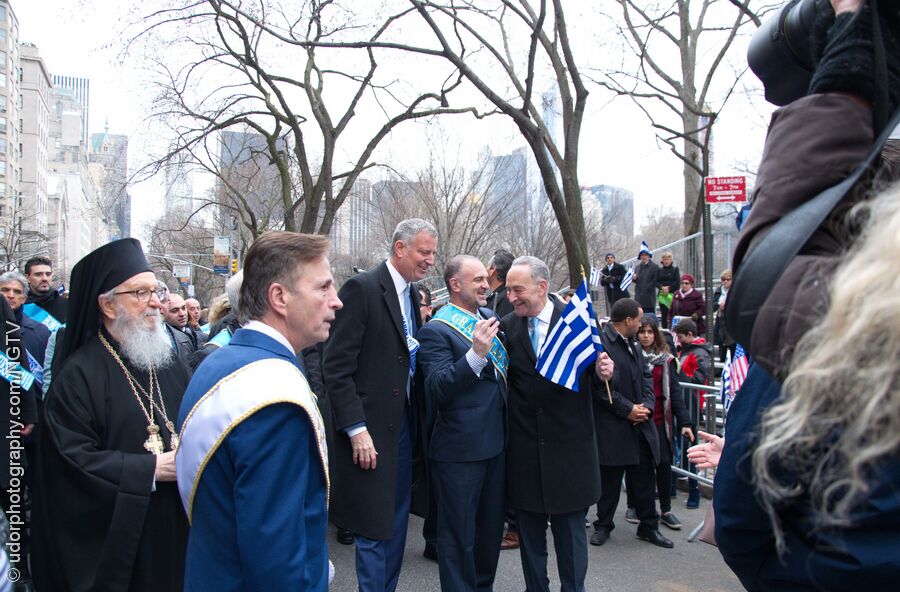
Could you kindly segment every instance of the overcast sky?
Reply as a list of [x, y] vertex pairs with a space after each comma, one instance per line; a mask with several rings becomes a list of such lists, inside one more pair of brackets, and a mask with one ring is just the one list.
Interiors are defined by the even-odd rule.
[[[147, 136], [147, 126], [142, 122], [148, 97], [142, 74], [134, 63], [116, 63], [121, 45], [115, 34], [123, 28], [131, 2], [125, 0], [10, 0], [20, 24], [20, 41], [36, 44], [51, 73], [88, 77], [91, 85], [90, 133], [101, 132], [108, 120], [110, 132], [130, 136], [130, 165], [132, 169], [146, 157], [145, 148], [160, 139]], [[683, 179], [681, 162], [664, 146], [657, 146], [653, 131], [642, 114], [625, 97], [613, 100], [596, 86], [591, 91], [582, 136], [579, 172], [580, 183], [585, 186], [603, 183], [624, 187], [634, 192], [637, 223], [641, 221], [643, 213], [660, 206], [681, 211]], [[755, 164], [761, 151], [767, 117], [772, 109], [759, 98], [734, 97], [721, 116], [714, 140], [716, 150], [712, 174], [730, 176], [741, 163]], [[489, 143], [496, 153], [524, 144], [507, 122], [500, 120], [488, 125], [471, 122], [444, 123], [472, 154]], [[132, 187], [133, 205], [133, 233], [141, 233], [144, 225], [159, 213], [162, 190], [160, 181], [151, 181]], [[381, 156], [415, 165], [415, 155], [425, 152], [409, 148], [424, 140], [424, 131], [415, 124], [405, 125], [383, 148]], [[578, 57], [583, 62], [596, 62], [604, 48], [580, 47]], [[757, 84], [749, 73], [747, 83]]]

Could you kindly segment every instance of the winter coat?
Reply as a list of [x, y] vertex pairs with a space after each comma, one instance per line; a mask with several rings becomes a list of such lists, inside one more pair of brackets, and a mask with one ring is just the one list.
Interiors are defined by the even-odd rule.
[[705, 312], [706, 314], [706, 302], [701, 292], [695, 288], [686, 294], [680, 290], [676, 291], [674, 297], [671, 309], [673, 315], [680, 316], [692, 317], [697, 325], [698, 331], [698, 335], [704, 335], [706, 331]]

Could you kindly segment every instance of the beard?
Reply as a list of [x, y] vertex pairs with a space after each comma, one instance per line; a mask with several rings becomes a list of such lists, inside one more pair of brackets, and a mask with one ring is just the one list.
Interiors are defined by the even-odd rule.
[[[111, 330], [116, 336], [124, 357], [138, 368], [145, 371], [149, 371], [151, 367], [161, 368], [167, 365], [172, 361], [174, 352], [169, 338], [165, 332], [159, 312], [154, 309], [148, 309], [136, 317], [130, 317], [124, 307], [117, 304], [117, 315], [112, 324]], [[147, 327], [145, 319], [152, 316], [155, 320], [151, 327]]]

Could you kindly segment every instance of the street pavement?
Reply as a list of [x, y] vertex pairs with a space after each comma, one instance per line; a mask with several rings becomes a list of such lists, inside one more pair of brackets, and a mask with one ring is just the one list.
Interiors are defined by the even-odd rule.
[[[615, 591], [620, 592], [727, 592], [742, 590], [741, 584], [725, 564], [716, 548], [698, 541], [689, 544], [687, 537], [691, 530], [703, 520], [709, 500], [703, 499], [698, 510], [685, 509], [686, 493], [679, 491], [673, 502], [673, 511], [685, 525], [677, 532], [661, 526], [662, 533], [676, 544], [674, 549], [662, 549], [635, 538], [636, 525], [625, 522], [625, 496], [623, 491], [616, 518], [616, 527], [607, 543], [601, 547], [589, 546], [589, 564], [585, 589], [591, 592]], [[427, 592], [440, 590], [437, 564], [423, 558], [422, 520], [412, 515], [398, 592]], [[335, 579], [329, 590], [339, 592], [357, 591], [354, 566], [354, 547], [337, 544], [333, 526], [329, 534], [329, 552], [336, 569]], [[525, 589], [518, 550], [502, 551], [494, 587], [495, 592], [521, 592]], [[548, 564], [551, 590], [559, 590], [559, 585], [552, 543], [550, 539]], [[586, 529], [588, 537], [593, 529]], [[593, 520], [594, 509], [589, 514]]]

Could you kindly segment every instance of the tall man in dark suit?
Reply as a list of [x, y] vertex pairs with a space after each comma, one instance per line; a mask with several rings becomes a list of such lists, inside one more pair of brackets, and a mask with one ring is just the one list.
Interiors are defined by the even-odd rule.
[[425, 394], [435, 408], [435, 421], [428, 451], [435, 489], [440, 492], [437, 501], [437, 545], [441, 589], [446, 592], [491, 590], [498, 562], [504, 519], [505, 476], [503, 451], [506, 435], [505, 383], [508, 361], [505, 349], [498, 336], [499, 322], [485, 306], [489, 273], [477, 258], [458, 254], [447, 263], [444, 276], [450, 300], [417, 335], [421, 345], [418, 359], [425, 378]]
[[437, 234], [433, 226], [423, 219], [403, 220], [394, 231], [389, 259], [373, 269], [354, 276], [342, 286], [339, 296], [346, 306], [337, 313], [325, 351], [324, 374], [334, 422], [333, 484], [334, 490], [331, 511], [333, 521], [355, 533], [357, 578], [360, 591], [393, 591], [397, 586], [405, 545], [410, 505], [412, 447], [416, 437], [414, 383], [415, 356], [419, 346], [415, 336], [420, 324], [418, 291], [410, 288], [410, 283], [423, 279], [434, 264]]
[[600, 479], [591, 398], [601, 390], [606, 397], [605, 389], [599, 379], [608, 379], [613, 374], [613, 364], [605, 353], [600, 354], [597, 364], [586, 370], [580, 378], [578, 393], [553, 383], [536, 372], [536, 352], [559, 319], [564, 307], [559, 299], [549, 294], [550, 271], [540, 259], [526, 256], [515, 259], [507, 277], [508, 296], [515, 311], [501, 319], [501, 330], [505, 332], [510, 362], [508, 377], [509, 439], [506, 456], [508, 493], [511, 506], [516, 510], [521, 545], [520, 551], [527, 590], [531, 592], [548, 592], [546, 528], [549, 519], [552, 528], [562, 592], [583, 592], [588, 558], [584, 521], [587, 510], [600, 496]]
[[659, 517], [655, 508], [655, 488], [654, 469], [659, 459], [659, 447], [657, 433], [653, 420], [655, 401], [652, 374], [642, 355], [640, 347], [634, 340], [642, 321], [643, 311], [636, 300], [625, 298], [613, 304], [610, 320], [600, 333], [604, 348], [615, 363], [615, 371], [610, 383], [611, 397], [595, 397], [594, 403], [602, 492], [597, 508], [597, 518], [590, 544], [601, 545], [605, 543], [614, 527], [613, 518], [619, 499], [623, 474], [628, 474], [636, 511], [640, 522], [637, 531], [638, 538], [664, 548], [671, 548], [674, 544], [658, 532]]

